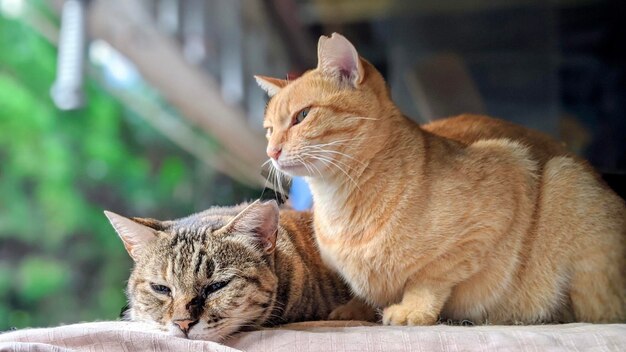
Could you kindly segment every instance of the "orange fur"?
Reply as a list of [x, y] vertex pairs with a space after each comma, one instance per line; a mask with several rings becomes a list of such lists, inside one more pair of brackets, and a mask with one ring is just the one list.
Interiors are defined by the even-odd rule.
[[[383, 323], [398, 325], [434, 324], [439, 317], [495, 323], [529, 323], [566, 321], [617, 322], [626, 320], [626, 208], [622, 199], [613, 193], [584, 161], [568, 153], [562, 145], [543, 134], [496, 119], [469, 115], [443, 120], [421, 127], [404, 117], [391, 100], [380, 72], [359, 56], [347, 39], [335, 34], [331, 38], [321, 37], [318, 49], [319, 66], [293, 81], [268, 87], [274, 95], [268, 105], [264, 124], [268, 129], [268, 149], [282, 151], [273, 163], [279, 171], [306, 177], [313, 193], [316, 238], [325, 262], [342, 274], [357, 296], [375, 307], [383, 308]], [[355, 300], [330, 315], [347, 318], [363, 304]]]

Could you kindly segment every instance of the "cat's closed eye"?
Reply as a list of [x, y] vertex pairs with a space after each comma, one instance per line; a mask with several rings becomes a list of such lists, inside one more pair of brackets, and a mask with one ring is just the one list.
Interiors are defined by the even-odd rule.
[[231, 280], [227, 280], [225, 281], [217, 282], [212, 284], [205, 287], [202, 294], [205, 298], [209, 296], [211, 294], [227, 286], [230, 281]]
[[169, 295], [171, 292], [170, 288], [166, 286], [152, 283], [151, 285], [150, 285], [153, 291], [160, 294]]

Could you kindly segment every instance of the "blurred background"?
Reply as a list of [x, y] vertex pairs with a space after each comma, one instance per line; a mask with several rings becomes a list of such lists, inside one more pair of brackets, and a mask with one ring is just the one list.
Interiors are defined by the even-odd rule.
[[351, 40], [363, 56], [377, 66], [388, 80], [395, 101], [405, 113], [421, 123], [462, 112], [485, 113], [541, 130], [565, 141], [572, 150], [589, 159], [613, 186], [623, 191], [623, 176], [626, 171], [626, 28], [623, 24], [626, 1], [572, 0], [175, 0], [0, 0], [0, 330], [116, 318], [125, 302], [123, 289], [132, 264], [122, 245], [102, 213], [105, 208], [125, 215], [171, 219], [219, 204], [227, 205], [259, 197], [267, 183], [260, 170], [265, 159], [262, 120], [266, 97], [253, 81], [252, 74], [295, 77], [316, 65], [316, 45], [319, 35], [340, 32]]

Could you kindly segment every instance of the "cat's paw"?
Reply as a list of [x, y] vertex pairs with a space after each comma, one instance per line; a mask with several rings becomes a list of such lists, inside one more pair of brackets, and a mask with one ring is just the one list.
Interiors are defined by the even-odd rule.
[[354, 320], [374, 322], [378, 320], [375, 310], [371, 307], [365, 305], [359, 304], [353, 304], [349, 302], [349, 303], [339, 306], [332, 311], [329, 315], [327, 320]]
[[406, 304], [395, 304], [384, 309], [383, 314], [383, 325], [408, 325], [412, 326], [419, 325], [432, 325], [436, 323], [438, 319], [438, 314], [434, 314], [431, 312], [424, 311], [414, 306]]

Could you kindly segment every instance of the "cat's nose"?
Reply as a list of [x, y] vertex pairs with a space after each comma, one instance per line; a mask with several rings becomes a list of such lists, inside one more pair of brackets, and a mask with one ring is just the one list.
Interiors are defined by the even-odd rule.
[[281, 154], [282, 152], [282, 147], [269, 147], [268, 145], [267, 151], [267, 155], [271, 158], [275, 160], [277, 160]]
[[179, 319], [172, 322], [176, 325], [177, 325], [184, 334], [187, 335], [189, 331], [194, 325], [198, 323], [198, 320], [184, 319]]

